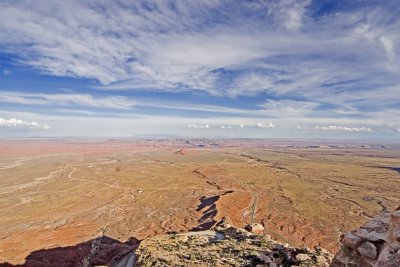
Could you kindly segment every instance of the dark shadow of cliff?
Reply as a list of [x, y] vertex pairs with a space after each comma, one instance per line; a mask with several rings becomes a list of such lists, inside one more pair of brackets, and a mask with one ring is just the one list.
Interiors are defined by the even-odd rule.
[[389, 169], [393, 171], [395, 171], [399, 173], [400, 175], [400, 167], [386, 167]]
[[196, 211], [200, 212], [201, 210], [202, 214], [202, 215], [200, 219], [198, 220], [199, 224], [195, 227], [192, 228], [191, 231], [197, 231], [208, 230], [212, 228], [217, 222], [215, 219], [218, 213], [216, 202], [220, 199], [220, 197], [234, 192], [231, 190], [229, 190], [219, 195], [215, 195], [207, 197], [204, 196], [200, 198], [200, 203], [197, 207]]
[[133, 237], [124, 243], [106, 236], [102, 236], [73, 246], [52, 248], [53, 249], [44, 249], [32, 252], [31, 254], [26, 257], [24, 264], [18, 265], [14, 265], [7, 262], [3, 263], [0, 263], [0, 267], [20, 267], [24, 266], [29, 267], [67, 267], [88, 266], [88, 267], [101, 265], [108, 266], [114, 266], [124, 258], [137, 249], [140, 241]]
[[378, 168], [391, 170], [396, 172], [400, 174], [400, 167], [396, 167], [384, 166], [371, 166], [377, 168]]

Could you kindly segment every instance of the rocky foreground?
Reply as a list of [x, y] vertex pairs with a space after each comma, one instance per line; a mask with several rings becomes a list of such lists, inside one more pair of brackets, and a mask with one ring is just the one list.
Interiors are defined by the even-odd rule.
[[[136, 266], [271, 266], [300, 266], [304, 267], [313, 266], [322, 267], [329, 266], [333, 256], [327, 251], [321, 248], [316, 248], [313, 250], [305, 248], [295, 248], [285, 244], [279, 243], [271, 239], [267, 236], [255, 234], [246, 230], [233, 227], [226, 218], [211, 229], [207, 231], [193, 232], [182, 234], [175, 234], [153, 237], [142, 241], [136, 252], [137, 257]], [[256, 230], [257, 226], [252, 228]]]
[[[234, 227], [229, 218], [225, 217], [209, 230], [156, 236], [140, 241], [134, 238], [124, 243], [103, 236], [76, 246], [39, 251], [31, 254], [26, 260], [25, 264], [17, 266], [40, 267], [67, 267], [80, 266], [85, 267], [98, 266], [124, 267], [167, 266], [241, 266], [294, 267], [400, 267], [400, 208], [392, 212], [385, 212], [370, 220], [361, 227], [341, 236], [341, 248], [335, 256], [322, 248], [316, 247], [314, 249], [293, 247], [273, 240], [267, 235], [257, 234], [263, 232], [263, 227], [258, 224], [247, 225], [244, 229]], [[0, 265], [9, 267], [17, 265], [6, 264]]]
[[278, 243], [267, 236], [255, 234], [259, 229], [255, 226], [246, 227], [247, 230], [235, 228], [226, 220], [221, 221], [211, 231], [193, 232], [184, 234], [168, 235], [150, 238], [142, 241], [136, 253], [137, 257], [136, 266], [267, 266], [271, 267], [284, 266], [320, 266], [343, 267], [400, 267], [400, 206], [393, 212], [385, 212], [371, 219], [362, 226], [342, 235], [340, 239], [341, 247], [333, 259], [331, 254], [325, 250], [317, 247], [313, 249], [291, 247], [286, 244]]
[[341, 248], [335, 257], [332, 263], [332, 267], [400, 267], [400, 205], [393, 213], [387, 212], [381, 214], [370, 220], [358, 229], [352, 230], [352, 231], [341, 236]]

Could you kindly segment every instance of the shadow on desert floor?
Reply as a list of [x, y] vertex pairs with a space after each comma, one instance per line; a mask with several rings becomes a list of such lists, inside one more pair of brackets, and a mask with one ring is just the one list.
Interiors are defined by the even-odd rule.
[[104, 265], [109, 266], [122, 267], [126, 266], [125, 262], [131, 261], [135, 258], [134, 253], [140, 241], [133, 237], [124, 243], [106, 236], [97, 238], [72, 246], [38, 250], [33, 252], [26, 257], [24, 264], [20, 264], [14, 265], [8, 262], [0, 263], [0, 267], [14, 267], [18, 266], [35, 267], [64, 267], [91, 266]]

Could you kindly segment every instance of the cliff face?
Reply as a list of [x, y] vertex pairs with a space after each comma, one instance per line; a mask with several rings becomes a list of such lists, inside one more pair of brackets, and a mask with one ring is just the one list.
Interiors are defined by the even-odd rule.
[[377, 216], [369, 221], [361, 227], [341, 236], [341, 248], [335, 257], [332, 263], [332, 267], [400, 267], [400, 206], [392, 213], [387, 212]]
[[305, 248], [298, 248], [290, 247], [286, 244], [279, 243], [265, 236], [252, 233], [245, 230], [236, 228], [229, 224], [225, 219], [218, 224], [211, 230], [172, 235], [167, 235], [150, 238], [142, 241], [136, 253], [137, 257], [136, 266], [277, 266], [328, 267], [333, 256], [325, 250], [320, 248], [313, 250]]

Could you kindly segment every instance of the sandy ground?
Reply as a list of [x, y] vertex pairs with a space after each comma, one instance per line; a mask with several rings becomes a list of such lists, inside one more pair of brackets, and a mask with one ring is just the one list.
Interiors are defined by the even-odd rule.
[[34, 251], [75, 245], [104, 235], [123, 242], [132, 237], [140, 239], [169, 232], [185, 232], [193, 229], [206, 230], [224, 216], [229, 216], [237, 227], [243, 226], [253, 219], [265, 226], [265, 233], [293, 245], [320, 246], [332, 251], [337, 250], [339, 233], [359, 225], [378, 212], [395, 207], [400, 201], [400, 186], [399, 182], [400, 153], [398, 149], [353, 146], [312, 148], [303, 146], [293, 147], [254, 145], [227, 143], [218, 147], [193, 148], [182, 141], [88, 141], [0, 141], [0, 246], [0, 262], [23, 263], [26, 257]]

